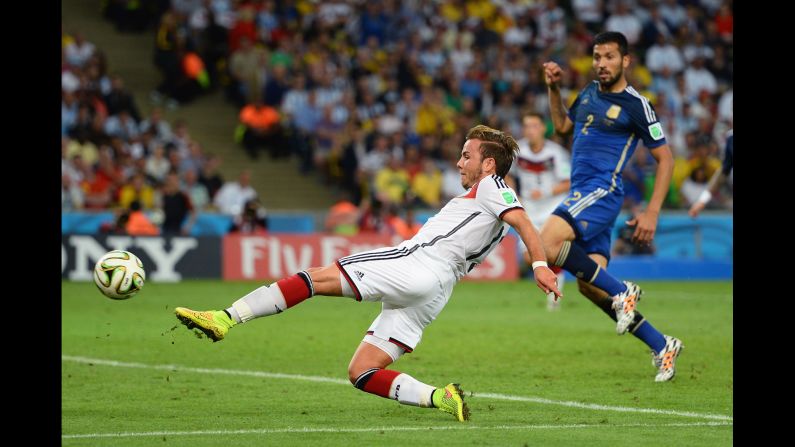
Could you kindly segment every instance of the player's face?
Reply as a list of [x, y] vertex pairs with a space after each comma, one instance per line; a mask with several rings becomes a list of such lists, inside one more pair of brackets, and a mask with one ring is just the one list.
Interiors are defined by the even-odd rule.
[[523, 133], [525, 137], [529, 141], [534, 144], [539, 142], [543, 139], [545, 128], [543, 123], [538, 117], [534, 116], [528, 116], [523, 119]]
[[466, 141], [462, 150], [460, 159], [457, 164], [461, 177], [462, 186], [466, 189], [470, 188], [482, 178], [483, 170], [480, 146], [481, 140], [477, 139], [472, 139]]
[[593, 66], [601, 87], [603, 91], [608, 90], [622, 78], [624, 70], [629, 65], [629, 57], [620, 55], [618, 44], [610, 42], [610, 43], [594, 45], [593, 54]]

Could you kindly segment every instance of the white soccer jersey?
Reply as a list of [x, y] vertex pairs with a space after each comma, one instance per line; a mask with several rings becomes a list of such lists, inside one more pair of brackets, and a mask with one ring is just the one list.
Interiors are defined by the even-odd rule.
[[508, 232], [509, 225], [501, 220], [502, 216], [510, 210], [523, 208], [512, 188], [508, 187], [500, 176], [492, 175], [484, 178], [463, 195], [452, 199], [434, 216], [427, 221], [413, 238], [400, 244], [400, 247], [410, 250], [422, 250], [435, 257], [444, 261], [452, 267], [452, 272], [458, 280], [483, 261]]
[[534, 225], [539, 228], [561, 201], [567, 196], [566, 192], [557, 195], [544, 197], [538, 200], [534, 200], [530, 198], [531, 191], [536, 189], [547, 192], [551, 191], [553, 187], [561, 181], [569, 179], [571, 170], [570, 155], [561, 145], [546, 139], [542, 149], [537, 154], [531, 150], [527, 139], [518, 140], [519, 152], [516, 162], [513, 164], [510, 173], [519, 181], [520, 196]]
[[[415, 236], [396, 247], [389, 247], [363, 252], [341, 258], [336, 262], [346, 284], [350, 286], [349, 295], [360, 301], [382, 302], [382, 311], [367, 332], [378, 340], [365, 338], [365, 342], [375, 344], [395, 359], [404, 351], [411, 352], [421, 339], [424, 328], [436, 318], [449, 300], [455, 283], [485, 259], [507, 233], [509, 225], [500, 219], [510, 210], [525, 212], [514, 191], [497, 174], [483, 178], [464, 195], [452, 199], [433, 217], [427, 221]], [[399, 349], [384, 348], [383, 343], [394, 343]]]

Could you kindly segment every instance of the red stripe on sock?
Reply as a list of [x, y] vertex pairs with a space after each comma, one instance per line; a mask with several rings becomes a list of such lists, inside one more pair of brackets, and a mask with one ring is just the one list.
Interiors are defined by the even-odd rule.
[[289, 308], [294, 306], [306, 299], [310, 297], [309, 292], [310, 292], [304, 280], [297, 274], [279, 280], [276, 284], [282, 292], [286, 303], [286, 307]]
[[364, 391], [383, 397], [388, 398], [391, 385], [395, 378], [402, 373], [392, 370], [381, 369], [374, 373], [364, 387]]

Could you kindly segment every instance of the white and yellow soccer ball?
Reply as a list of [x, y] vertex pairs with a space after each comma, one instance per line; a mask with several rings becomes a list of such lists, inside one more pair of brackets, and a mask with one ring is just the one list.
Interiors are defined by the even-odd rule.
[[99, 289], [106, 297], [117, 300], [122, 300], [130, 298], [139, 292], [145, 284], [145, 272], [142, 261], [131, 252], [120, 250], [113, 250], [102, 256], [97, 262], [94, 269], [94, 277], [95, 283]]

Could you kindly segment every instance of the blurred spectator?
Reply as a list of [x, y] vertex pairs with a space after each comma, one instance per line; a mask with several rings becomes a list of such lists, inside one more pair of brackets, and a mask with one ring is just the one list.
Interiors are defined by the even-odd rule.
[[403, 219], [400, 215], [400, 209], [396, 204], [391, 204], [386, 207], [386, 212], [384, 220], [386, 228], [388, 229], [391, 234], [396, 234], [406, 240], [411, 239], [419, 230], [422, 226], [414, 221], [414, 213], [412, 208], [410, 207], [406, 209], [406, 219]]
[[62, 172], [62, 203], [62, 212], [69, 211], [79, 210], [83, 208], [85, 200], [83, 191], [80, 187], [78, 182], [67, 172]]
[[385, 220], [386, 216], [386, 208], [380, 200], [367, 198], [362, 200], [362, 202], [360, 206], [361, 210], [359, 222], [359, 233], [367, 233], [371, 234], [376, 233], [387, 233], [389, 229], [386, 224]]
[[140, 122], [139, 127], [139, 131], [143, 133], [147, 132], [151, 129], [155, 138], [162, 142], [169, 142], [173, 137], [172, 129], [170, 124], [162, 118], [162, 109], [159, 107], [154, 107], [150, 113], [149, 117]]
[[374, 180], [374, 192], [377, 198], [381, 201], [390, 204], [404, 204], [408, 190], [409, 192], [409, 175], [403, 167], [400, 159], [393, 155], [389, 159], [386, 166], [376, 172]]
[[261, 233], [266, 232], [268, 227], [267, 218], [267, 210], [255, 199], [251, 199], [246, 202], [241, 213], [235, 217], [233, 228], [229, 231], [243, 233]]
[[724, 1], [719, 10], [715, 18], [715, 22], [717, 30], [722, 40], [727, 43], [733, 43], [733, 14], [730, 3], [728, 1]]
[[684, 61], [680, 50], [668, 40], [666, 36], [662, 34], [658, 34], [655, 44], [650, 47], [646, 53], [646, 66], [656, 77], [662, 70], [667, 68], [671, 73], [678, 73], [684, 69]]
[[706, 44], [705, 39], [705, 34], [702, 32], [696, 32], [693, 36], [692, 40], [689, 40], [683, 47], [683, 55], [687, 63], [692, 63], [697, 57], [701, 57], [705, 60], [709, 60], [713, 58], [715, 54], [715, 52], [713, 48]]
[[636, 150], [622, 174], [624, 191], [624, 202], [622, 207], [625, 209], [632, 209], [644, 203], [647, 194], [646, 187], [646, 180], [647, 174], [653, 174], [656, 167], [651, 161], [647, 151], [643, 147], [639, 150]]
[[61, 134], [66, 135], [70, 129], [77, 125], [78, 121], [79, 111], [80, 106], [74, 93], [66, 91], [62, 91], [62, 98], [61, 123]]
[[240, 124], [242, 131], [242, 142], [247, 152], [252, 159], [257, 159], [259, 149], [263, 147], [270, 151], [272, 157], [284, 155], [284, 145], [282, 139], [282, 135], [279, 112], [274, 108], [264, 104], [261, 100], [257, 99], [254, 103], [246, 105], [241, 111], [239, 116]]
[[155, 193], [154, 189], [146, 183], [145, 175], [142, 173], [135, 173], [132, 177], [121, 189], [119, 195], [119, 205], [123, 208], [129, 208], [132, 202], [138, 202], [139, 207], [148, 210], [154, 208]]
[[210, 202], [210, 198], [206, 187], [201, 183], [199, 183], [197, 171], [193, 169], [188, 169], [184, 171], [184, 185], [182, 189], [186, 192], [194, 208], [198, 211], [204, 210]]
[[441, 204], [442, 184], [443, 179], [442, 174], [432, 159], [426, 158], [422, 162], [423, 169], [415, 175], [411, 183], [411, 191], [418, 201], [417, 205], [431, 208], [439, 208]]
[[701, 92], [705, 91], [710, 94], [717, 93], [717, 82], [714, 75], [705, 67], [703, 56], [696, 56], [691, 66], [686, 69], [684, 73], [685, 83], [688, 94], [693, 96], [698, 97]]
[[164, 219], [161, 227], [164, 234], [189, 234], [192, 227], [196, 219], [196, 211], [193, 206], [189, 197], [180, 187], [179, 177], [176, 172], [170, 172], [167, 176], [160, 195], [160, 207], [163, 211], [164, 215]]
[[354, 235], [358, 233], [359, 208], [351, 201], [350, 195], [346, 193], [342, 193], [340, 197], [334, 205], [330, 207], [329, 212], [324, 222], [324, 227], [325, 231], [335, 234], [346, 235]]
[[[614, 12], [607, 19], [604, 25], [604, 31], [617, 31], [624, 34], [630, 46], [637, 44], [639, 42], [642, 29], [642, 23], [630, 10], [628, 4], [628, 0], [616, 0]], [[665, 12], [661, 10], [661, 14], [666, 17]]]
[[226, 182], [214, 197], [213, 201], [219, 212], [231, 216], [235, 216], [241, 213], [246, 203], [250, 200], [257, 198], [257, 193], [250, 184], [250, 171], [246, 169], [240, 172], [238, 181], [234, 182]]
[[188, 145], [188, 152], [185, 156], [181, 158], [178, 167], [178, 172], [182, 174], [189, 171], [199, 172], [201, 169], [205, 161], [201, 145], [195, 141], [191, 141]]
[[105, 134], [111, 137], [118, 137], [126, 141], [127, 141], [138, 136], [139, 134], [138, 126], [127, 110], [121, 110], [117, 115], [113, 115], [107, 118], [105, 122]]
[[157, 143], [151, 155], [147, 157], [145, 173], [152, 178], [159, 184], [164, 182], [167, 174], [172, 168], [171, 164], [166, 157], [164, 145]]
[[229, 72], [232, 81], [227, 92], [229, 98], [239, 106], [255, 101], [262, 93], [265, 83], [268, 53], [261, 45], [254, 45], [253, 41], [246, 37], [242, 37], [240, 41], [240, 47], [232, 53], [229, 59]]
[[141, 209], [141, 204], [137, 201], [132, 201], [130, 204], [129, 210], [120, 214], [117, 223], [117, 227], [123, 227], [126, 234], [136, 236], [149, 236], [160, 235], [160, 230], [151, 221]]
[[584, 23], [589, 30], [593, 33], [601, 31], [603, 16], [603, 0], [572, 0], [571, 4], [575, 18]]
[[209, 154], [207, 157], [199, 176], [199, 181], [207, 190], [210, 200], [212, 201], [219, 190], [220, 190], [224, 183], [223, 178], [219, 171], [219, 169], [221, 162], [221, 158], [214, 154]]
[[688, 207], [695, 203], [704, 190], [706, 189], [709, 178], [706, 174], [706, 166], [702, 165], [698, 165], [692, 169], [689, 177], [684, 180], [680, 189], [680, 192], [684, 202], [683, 204]]
[[83, 190], [85, 199], [85, 208], [94, 210], [107, 208], [111, 204], [112, 198], [112, 181], [105, 176], [98, 176], [94, 170], [89, 168], [85, 171], [85, 175], [80, 186]]
[[376, 133], [373, 138], [373, 146], [359, 161], [358, 167], [365, 181], [369, 182], [376, 174], [380, 170], [387, 165], [388, 160], [393, 156], [392, 151], [388, 146], [389, 142], [387, 137]]
[[110, 91], [103, 97], [106, 105], [109, 115], [117, 115], [122, 111], [126, 111], [136, 124], [140, 121], [141, 117], [133, 95], [125, 89], [124, 82], [120, 76], [114, 74], [111, 78]]
[[678, 29], [687, 19], [687, 14], [685, 8], [680, 5], [677, 0], [663, 0], [662, 5], [659, 6], [660, 13], [661, 15], [668, 25], [670, 29]]
[[96, 48], [94, 44], [85, 40], [83, 33], [78, 31], [78, 32], [73, 33], [73, 41], [66, 45], [65, 50], [66, 61], [72, 66], [78, 68], [82, 68], [94, 54], [96, 50]]
[[457, 167], [458, 157], [456, 153], [449, 152], [446, 157], [447, 161], [443, 162], [442, 175], [442, 182], [441, 201], [443, 205], [453, 198], [463, 194], [466, 192], [462, 185], [461, 173]]
[[280, 106], [285, 95], [291, 86], [290, 85], [287, 76], [287, 67], [283, 64], [276, 64], [271, 69], [269, 73], [270, 75], [265, 83], [264, 89], [262, 92], [263, 101], [265, 104], [275, 108]]
[[612, 253], [614, 256], [633, 255], [653, 255], [656, 251], [656, 246], [652, 243], [647, 245], [643, 244], [637, 244], [632, 241], [632, 237], [636, 228], [625, 225], [619, 229], [618, 236], [613, 244]]

